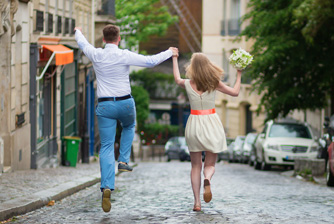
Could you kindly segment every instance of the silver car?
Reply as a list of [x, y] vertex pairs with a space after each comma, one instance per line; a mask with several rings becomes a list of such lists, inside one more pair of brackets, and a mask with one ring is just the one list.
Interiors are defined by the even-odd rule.
[[167, 161], [170, 161], [174, 159], [177, 160], [183, 161], [187, 160], [190, 161], [190, 155], [187, 144], [185, 138], [186, 137], [178, 136], [177, 137], [173, 137], [169, 139], [165, 145], [165, 153], [167, 156]]

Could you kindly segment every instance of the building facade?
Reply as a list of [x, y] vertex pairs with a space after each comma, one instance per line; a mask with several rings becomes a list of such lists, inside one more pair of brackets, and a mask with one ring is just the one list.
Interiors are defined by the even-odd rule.
[[[247, 24], [240, 25], [240, 18], [246, 13], [248, 0], [211, 0], [209, 1], [203, 1], [203, 16], [202, 51], [216, 64], [222, 67], [225, 73], [224, 80], [228, 85], [233, 86], [235, 82], [237, 71], [229, 63], [228, 59], [235, 49], [242, 48], [249, 51], [252, 45], [252, 41], [246, 41], [244, 37], [235, 42], [236, 37]], [[245, 135], [250, 132], [259, 132], [262, 130], [265, 117], [264, 109], [258, 115], [256, 110], [260, 101], [260, 96], [255, 92], [251, 92], [251, 86], [249, 82], [242, 80], [240, 93], [238, 97], [232, 97], [221, 93], [217, 93], [216, 100], [216, 104], [217, 112], [221, 119], [228, 137], [235, 137], [239, 135]]]
[[[250, 9], [246, 7], [250, 0], [207, 0], [203, 2], [203, 24], [202, 51], [213, 61], [224, 69], [225, 73], [225, 80], [230, 86], [234, 85], [236, 77], [236, 71], [229, 63], [229, 57], [235, 49], [240, 47], [250, 52], [253, 42], [252, 40], [246, 41], [244, 37], [239, 38], [235, 42], [236, 36], [248, 25], [245, 21], [241, 26], [240, 21], [241, 17]], [[228, 137], [235, 137], [238, 135], [243, 135], [253, 131], [260, 132], [263, 127], [263, 123], [265, 119], [265, 109], [264, 107], [258, 115], [256, 111], [260, 102], [261, 96], [255, 91], [251, 93], [251, 86], [249, 81], [242, 79], [242, 83], [240, 93], [238, 97], [231, 97], [221, 93], [217, 94], [216, 102], [217, 112], [220, 116], [227, 133]], [[311, 111], [310, 110], [302, 111], [294, 110], [288, 116], [296, 120], [303, 122], [308, 122], [314, 131], [315, 135], [319, 137], [322, 133], [322, 127], [324, 120], [324, 116], [329, 114], [326, 109]]]
[[1, 81], [0, 94], [1, 101], [0, 118], [0, 172], [8, 172], [13, 170], [30, 169], [30, 143], [29, 98], [29, 35], [26, 34], [29, 33], [29, 0], [0, 0], [1, 21], [0, 34], [0, 47], [1, 51], [0, 58], [1, 64], [0, 77]]
[[[88, 0], [34, 0], [31, 5], [30, 14], [31, 27], [30, 34], [30, 100], [31, 104], [30, 109], [31, 133], [31, 168], [50, 167], [56, 166], [60, 163], [64, 164], [65, 144], [63, 137], [78, 135], [78, 128], [79, 124], [78, 111], [79, 102], [78, 98], [80, 85], [86, 81], [79, 78], [79, 64], [81, 61], [81, 55], [74, 36], [74, 27], [78, 26], [82, 27], [84, 33], [91, 33], [94, 29], [92, 17], [92, 1]], [[88, 40], [91, 41], [91, 36], [88, 36]]]

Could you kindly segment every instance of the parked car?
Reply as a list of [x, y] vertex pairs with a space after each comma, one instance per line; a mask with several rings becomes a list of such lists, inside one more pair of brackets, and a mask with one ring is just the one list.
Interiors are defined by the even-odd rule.
[[234, 142], [232, 143], [231, 143], [230, 147], [228, 147], [229, 158], [229, 162], [240, 162], [241, 158], [241, 148], [243, 143], [245, 139], [245, 136], [237, 136]]
[[256, 156], [256, 151], [255, 144], [257, 139], [259, 135], [258, 133], [256, 137], [256, 139], [255, 137], [253, 144], [252, 142], [251, 148], [249, 160], [248, 162], [249, 166], [253, 166], [255, 162], [256, 157], [255, 154]]
[[187, 144], [186, 143], [185, 137], [179, 136], [175, 137], [173, 137], [169, 139], [165, 145], [165, 153], [167, 156], [167, 161], [170, 161], [174, 159], [177, 160], [183, 161], [187, 160], [190, 161], [190, 155]]
[[[218, 153], [217, 160], [217, 162], [220, 162], [222, 160], [228, 161], [229, 159], [229, 151], [227, 150], [225, 151], [224, 151], [220, 153]], [[233, 138], [226, 138], [227, 147], [229, 147], [234, 140]]]
[[275, 122], [271, 120], [267, 122], [262, 133], [260, 133], [256, 141], [255, 146], [256, 150], [255, 169], [267, 170], [271, 168], [271, 165], [286, 165], [293, 166], [295, 158], [307, 158], [312, 159], [317, 157], [317, 151], [319, 146], [313, 134], [311, 129], [307, 123], [302, 123], [287, 121], [281, 121]]
[[244, 163], [248, 163], [248, 162], [250, 158], [250, 153], [252, 148], [252, 144], [253, 144], [255, 139], [256, 139], [257, 134], [255, 133], [248, 133], [246, 136], [246, 137], [241, 149], [241, 162]]

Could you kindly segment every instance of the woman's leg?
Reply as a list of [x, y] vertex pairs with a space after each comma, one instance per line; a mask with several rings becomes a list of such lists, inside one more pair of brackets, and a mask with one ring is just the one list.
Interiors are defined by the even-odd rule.
[[204, 170], [204, 178], [207, 179], [211, 180], [212, 177], [215, 171], [215, 164], [217, 160], [217, 153], [205, 152]]
[[201, 206], [200, 199], [200, 194], [201, 180], [202, 162], [202, 152], [190, 152], [191, 162], [192, 167], [191, 172], [191, 181], [194, 197], [194, 207], [198, 206], [200, 207]]
[[210, 202], [212, 198], [211, 187], [211, 179], [215, 171], [215, 165], [217, 157], [217, 154], [209, 152], [206, 152], [205, 160], [204, 165], [204, 187], [204, 191], [203, 198], [206, 203]]

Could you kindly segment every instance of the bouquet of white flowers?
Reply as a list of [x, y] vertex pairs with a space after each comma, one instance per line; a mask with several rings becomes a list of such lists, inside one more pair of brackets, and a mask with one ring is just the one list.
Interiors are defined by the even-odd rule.
[[249, 53], [244, 50], [240, 48], [236, 50], [235, 50], [231, 56], [229, 57], [230, 63], [230, 64], [238, 70], [242, 70], [246, 68], [249, 64], [250, 65], [253, 60], [253, 56], [249, 54]]

